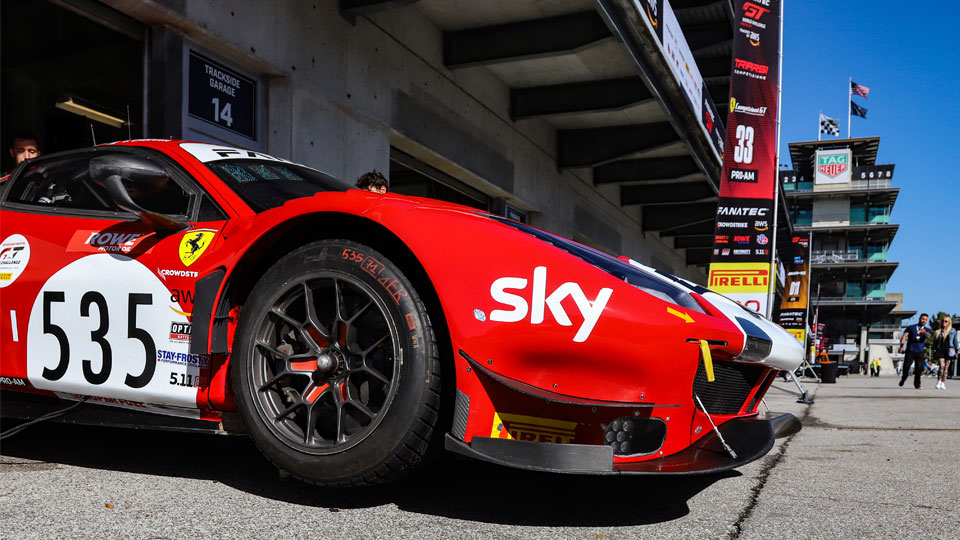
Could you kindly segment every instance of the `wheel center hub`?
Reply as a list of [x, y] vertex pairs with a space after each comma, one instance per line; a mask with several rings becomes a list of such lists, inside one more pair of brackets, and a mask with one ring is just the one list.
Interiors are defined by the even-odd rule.
[[332, 374], [338, 371], [344, 364], [344, 359], [341, 353], [335, 350], [330, 350], [319, 355], [317, 359], [317, 367], [318, 371], [326, 375]]

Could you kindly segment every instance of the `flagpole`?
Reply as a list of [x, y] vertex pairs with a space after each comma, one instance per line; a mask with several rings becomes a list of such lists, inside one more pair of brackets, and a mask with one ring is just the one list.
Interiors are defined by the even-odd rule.
[[846, 98], [848, 102], [846, 105], [848, 113], [848, 130], [847, 139], [851, 138], [851, 109], [852, 95], [851, 91], [852, 87], [852, 75], [849, 79], [847, 90], [847, 94]]
[[765, 317], [772, 320], [773, 306], [776, 289], [776, 264], [777, 256], [776, 252], [779, 202], [780, 180], [779, 173], [782, 101], [782, 78], [784, 5], [787, 0], [780, 0], [779, 27], [777, 97], [776, 136], [774, 178], [774, 188], [772, 226], [771, 231], [770, 252], [771, 256], [769, 262], [770, 276]]
[[819, 112], [818, 121], [818, 136], [817, 141], [820, 142], [821, 140], [822, 127], [821, 124], [823, 116], [822, 112], [822, 108]]

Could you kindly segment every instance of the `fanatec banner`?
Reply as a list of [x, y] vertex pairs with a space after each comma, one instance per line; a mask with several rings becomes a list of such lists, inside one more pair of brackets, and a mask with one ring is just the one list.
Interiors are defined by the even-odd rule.
[[767, 293], [773, 268], [775, 196], [777, 188], [777, 121], [779, 65], [780, 0], [749, 0], [737, 4], [736, 28], [733, 41], [733, 64], [728, 115], [726, 125], [725, 151], [719, 196], [717, 221], [709, 280], [711, 287], [721, 286], [724, 293], [761, 314], [767, 314]]

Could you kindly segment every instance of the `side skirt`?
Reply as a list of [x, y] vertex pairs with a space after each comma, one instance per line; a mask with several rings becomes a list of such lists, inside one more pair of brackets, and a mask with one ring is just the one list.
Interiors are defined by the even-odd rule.
[[[175, 416], [134, 410], [98, 404], [94, 402], [86, 402], [64, 415], [48, 420], [54, 422], [87, 425], [216, 434], [239, 434], [246, 433], [238, 416], [231, 412], [222, 412], [222, 420], [207, 420]], [[2, 391], [0, 395], [0, 416], [11, 419], [30, 420], [67, 407], [75, 402], [55, 398], [17, 392]]]

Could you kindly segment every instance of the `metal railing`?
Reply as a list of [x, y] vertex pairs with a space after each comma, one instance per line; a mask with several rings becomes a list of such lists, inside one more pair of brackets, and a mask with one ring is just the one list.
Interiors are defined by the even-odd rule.
[[881, 179], [854, 179], [851, 183], [851, 189], [856, 190], [883, 189], [891, 187], [892, 179], [885, 178]]
[[844, 226], [877, 225], [890, 225], [889, 214], [876, 215], [871, 217], [853, 219], [849, 213], [839, 213], [837, 214], [819, 214], [814, 217], [806, 218], [797, 218], [793, 224], [797, 226], [810, 227], [828, 227]]
[[[894, 301], [888, 300], [884, 297], [856, 296], [820, 296], [819, 302], [886, 302], [895, 303]], [[814, 303], [818, 301], [815, 298]]]
[[811, 262], [815, 264], [835, 263], [837, 264], [851, 262], [887, 262], [887, 257], [886, 253], [875, 253], [864, 256], [859, 251], [827, 250], [814, 250], [811, 254]]
[[854, 262], [860, 259], [860, 254], [855, 251], [823, 250], [814, 250], [811, 254], [811, 262], [816, 263], [833, 263]]

